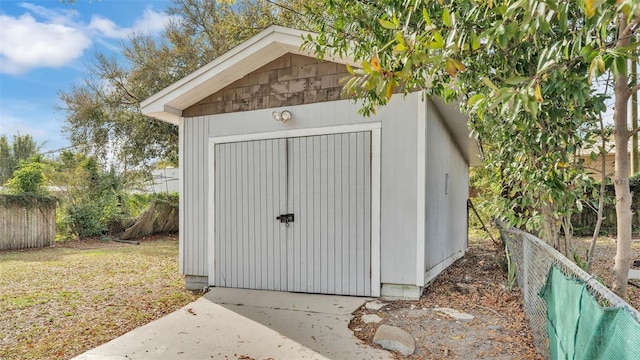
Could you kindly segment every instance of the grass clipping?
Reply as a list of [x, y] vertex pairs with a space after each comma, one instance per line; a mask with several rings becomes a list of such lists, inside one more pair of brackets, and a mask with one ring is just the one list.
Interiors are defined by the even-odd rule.
[[139, 217], [134, 224], [124, 232], [120, 238], [123, 240], [133, 239], [160, 233], [170, 233], [179, 231], [179, 223], [178, 206], [170, 202], [159, 199], [154, 199], [149, 206]]

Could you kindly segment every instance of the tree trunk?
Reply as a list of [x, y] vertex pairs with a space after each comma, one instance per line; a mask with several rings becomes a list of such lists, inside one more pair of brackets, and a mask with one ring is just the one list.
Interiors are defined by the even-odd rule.
[[559, 228], [558, 221], [554, 218], [553, 214], [555, 211], [555, 205], [543, 200], [541, 207], [541, 212], [543, 216], [543, 227], [541, 235], [541, 238], [556, 249], [562, 252], [562, 249], [559, 242]]
[[[631, 175], [634, 175], [640, 171], [639, 166], [640, 165], [638, 157], [638, 134], [634, 133], [632, 137], [632, 146], [631, 151], [632, 167]], [[631, 104], [631, 129], [634, 129], [638, 127], [638, 95], [636, 91], [631, 94], [632, 99]], [[635, 57], [631, 62], [631, 85], [632, 87], [638, 83], [637, 76], [637, 60]]]
[[[594, 259], [595, 247], [603, 219], [604, 201], [607, 181], [608, 179], [606, 173], [606, 153], [602, 152], [600, 156], [601, 163], [600, 164], [601, 179], [600, 186], [600, 192], [598, 198], [597, 220], [587, 255], [587, 262], [585, 271], [591, 275], [591, 267]], [[602, 114], [601, 114], [599, 119], [600, 125], [600, 137], [602, 150], [606, 148], [606, 138], [604, 130], [604, 124]]]
[[562, 228], [564, 232], [564, 246], [565, 256], [570, 258], [573, 251], [573, 230], [571, 222], [571, 214], [562, 217]]
[[[617, 238], [617, 249], [615, 257], [613, 290], [622, 298], [626, 297], [628, 277], [631, 259], [632, 214], [631, 210], [632, 196], [629, 185], [629, 175], [628, 142], [630, 134], [627, 123], [628, 115], [628, 104], [630, 93], [627, 74], [621, 73], [616, 75], [615, 80], [614, 95], [615, 99], [614, 122], [615, 154], [615, 166], [614, 185], [616, 200]], [[622, 32], [626, 27], [626, 19], [622, 14], [619, 19], [620, 34], [616, 47], [621, 48], [630, 44], [630, 36], [623, 36]]]

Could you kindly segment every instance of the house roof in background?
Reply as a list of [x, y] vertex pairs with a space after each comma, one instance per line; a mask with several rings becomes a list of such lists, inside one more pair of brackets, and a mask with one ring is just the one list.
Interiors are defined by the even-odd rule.
[[[600, 152], [599, 148], [601, 145], [601, 140], [597, 139], [595, 144], [587, 148], [582, 149], [579, 151], [579, 155], [589, 157], [592, 152], [599, 154]], [[615, 140], [612, 134], [605, 142], [605, 149], [608, 154], [615, 154], [616, 152], [615, 144]], [[630, 153], [632, 149], [632, 138], [629, 138], [628, 145], [628, 152]]]

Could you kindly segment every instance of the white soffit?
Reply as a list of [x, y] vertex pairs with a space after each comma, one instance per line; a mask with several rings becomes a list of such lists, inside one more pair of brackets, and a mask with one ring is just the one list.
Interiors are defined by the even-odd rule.
[[[141, 103], [141, 110], [143, 114], [177, 125], [183, 110], [261, 67], [288, 53], [298, 54], [306, 56], [315, 56], [302, 50], [303, 38], [308, 32], [274, 25], [266, 29], [189, 75], [148, 98]], [[332, 58], [327, 60], [345, 64], [355, 65], [352, 61]]]
[[467, 122], [467, 117], [460, 111], [458, 102], [447, 103], [441, 98], [433, 96], [432, 101], [438, 111], [442, 116], [447, 126], [451, 132], [455, 142], [464, 154], [470, 166], [481, 166], [483, 157], [479, 141], [470, 133]]

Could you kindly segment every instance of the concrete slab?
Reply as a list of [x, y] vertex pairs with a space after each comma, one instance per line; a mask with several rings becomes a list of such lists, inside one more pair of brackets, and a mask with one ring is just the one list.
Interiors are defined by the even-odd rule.
[[391, 359], [390, 353], [362, 344], [348, 328], [352, 312], [369, 299], [363, 298], [220, 288], [215, 288], [196, 301], [173, 313], [124, 335], [75, 358], [79, 360], [161, 359], [237, 359], [241, 358], [268, 359]]

